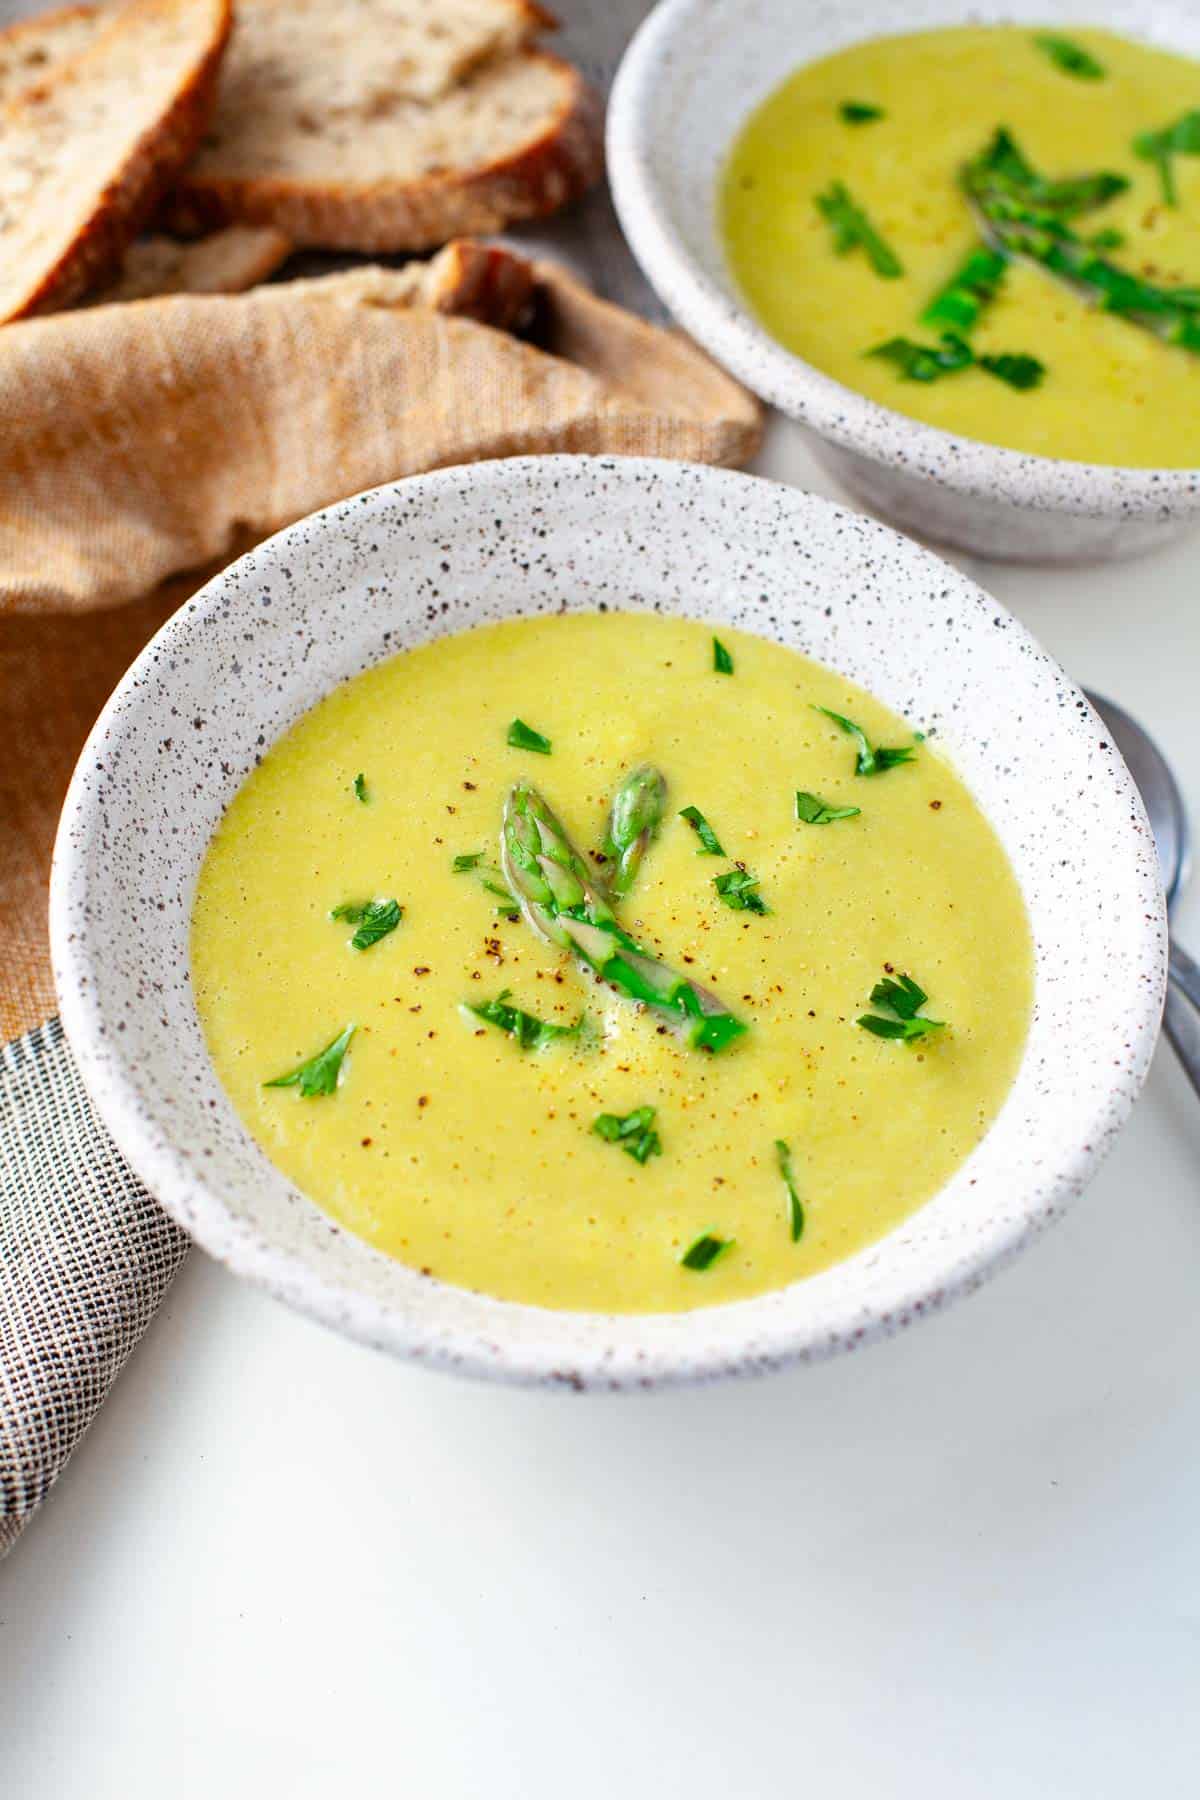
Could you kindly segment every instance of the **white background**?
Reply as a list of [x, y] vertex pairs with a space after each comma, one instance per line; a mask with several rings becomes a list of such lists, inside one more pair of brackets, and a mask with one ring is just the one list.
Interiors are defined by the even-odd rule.
[[[1200, 1771], [1200, 1107], [1164, 1046], [1131, 1126], [1077, 1210], [989, 1289], [895, 1341], [816, 1369], [698, 1392], [614, 1399], [477, 1387], [389, 1362], [287, 1312], [194, 1253], [55, 1492], [0, 1571], [0, 1792], [27, 1800], [320, 1800], [385, 1794], [423, 1800], [674, 1800], [860, 1800], [1194, 1800]], [[1073, 672], [1153, 723], [1200, 817], [1200, 537], [1142, 563], [1057, 573], [965, 563]], [[774, 424], [761, 472], [831, 494], [793, 426]], [[640, 0], [580, 3], [572, 36], [594, 25], [611, 36]], [[1180, 934], [1200, 948], [1200, 902], [1183, 903]], [[588, 56], [602, 75], [610, 45]]]

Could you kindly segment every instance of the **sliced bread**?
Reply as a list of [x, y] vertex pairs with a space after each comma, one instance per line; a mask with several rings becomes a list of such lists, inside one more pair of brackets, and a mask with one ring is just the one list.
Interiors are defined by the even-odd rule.
[[176, 294], [230, 294], [242, 292], [262, 282], [288, 258], [292, 245], [282, 234], [269, 227], [231, 226], [204, 238], [187, 242], [155, 234], [137, 239], [127, 251], [120, 272], [112, 282], [89, 295], [86, 304], [112, 304]]
[[0, 119], [0, 322], [67, 305], [108, 274], [198, 143], [212, 107], [218, 65], [230, 28], [230, 0], [133, 0], [107, 20], [85, 48], [52, 64], [40, 82], [21, 88]]
[[577, 70], [553, 56], [524, 45], [548, 17], [518, 0], [361, 0], [352, 8], [337, 0], [241, 0], [211, 129], [177, 187], [170, 218], [176, 228], [195, 230], [233, 221], [273, 224], [299, 245], [378, 252], [428, 248], [465, 233], [488, 233], [511, 221], [545, 215], [580, 194], [601, 173], [600, 108]]
[[104, 15], [91, 5], [70, 5], [18, 21], [0, 32], [0, 108], [5, 107], [26, 88], [42, 80], [52, 67], [85, 48], [95, 36], [103, 23]]
[[[373, 82], [378, 93], [435, 100], [486, 58], [518, 48], [540, 32], [556, 28], [554, 16], [531, 0], [364, 0], [344, 0], [339, 8], [323, 0], [291, 0], [289, 11], [294, 30], [305, 34], [306, 55], [312, 60], [312, 87], [325, 105], [336, 106], [341, 69], [350, 68], [351, 99], [361, 100], [361, 72], [352, 72], [362, 53], [364, 31], [376, 34]], [[118, 8], [120, 0], [107, 0], [107, 4], [75, 4], [44, 12], [0, 30], [0, 107], [46, 72], [51, 65], [84, 48]], [[254, 25], [242, 70], [255, 79]]]

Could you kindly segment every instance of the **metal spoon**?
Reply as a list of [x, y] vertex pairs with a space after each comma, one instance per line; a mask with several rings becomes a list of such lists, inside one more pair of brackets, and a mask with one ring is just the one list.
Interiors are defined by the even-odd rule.
[[[1172, 909], [1189, 874], [1191, 855], [1190, 833], [1183, 799], [1169, 764], [1147, 732], [1117, 704], [1089, 692], [1086, 696], [1105, 723], [1143, 798], [1155, 842], [1169, 913]], [[1200, 1096], [1200, 965], [1170, 936], [1167, 995], [1162, 1026], [1194, 1088]]]

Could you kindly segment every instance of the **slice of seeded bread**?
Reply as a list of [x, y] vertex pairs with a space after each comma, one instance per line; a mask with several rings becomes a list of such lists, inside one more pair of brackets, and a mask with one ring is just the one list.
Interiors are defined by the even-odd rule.
[[163, 236], [146, 236], [135, 241], [127, 251], [120, 272], [112, 282], [89, 295], [85, 304], [114, 304], [173, 294], [230, 294], [242, 292], [262, 282], [288, 258], [292, 247], [288, 239], [270, 227], [231, 226], [202, 239], [186, 242]]
[[[556, 28], [557, 20], [532, 0], [344, 0], [333, 6], [326, 0], [289, 0], [290, 26], [305, 37], [305, 55], [312, 67], [312, 89], [325, 105], [338, 106], [343, 69], [348, 70], [347, 86], [352, 104], [362, 99], [362, 57], [365, 37], [370, 40], [373, 92], [432, 100], [450, 89], [481, 61], [525, 44], [538, 33]], [[107, 0], [107, 4], [72, 4], [19, 21], [0, 32], [0, 107], [42, 75], [52, 64], [84, 48], [119, 7], [120, 0]], [[257, 33], [252, 19], [245, 34], [251, 42], [239, 58], [244, 79], [254, 84], [262, 70], [254, 44]]]
[[230, 0], [134, 0], [109, 16], [89, 45], [52, 63], [40, 81], [21, 88], [0, 117], [0, 322], [67, 305], [107, 275], [195, 148], [211, 111], [218, 66], [230, 28]]
[[43, 79], [52, 66], [84, 49], [94, 38], [103, 21], [103, 15], [91, 5], [70, 5], [18, 21], [0, 32], [0, 109], [8, 105], [21, 91]]
[[299, 245], [375, 252], [424, 249], [461, 234], [494, 232], [508, 222], [547, 214], [580, 194], [601, 172], [599, 106], [575, 68], [523, 42], [546, 18], [532, 8], [494, 0], [357, 0], [241, 0], [212, 125], [196, 158], [182, 176], [169, 214], [174, 229], [195, 230], [235, 221], [275, 225]]

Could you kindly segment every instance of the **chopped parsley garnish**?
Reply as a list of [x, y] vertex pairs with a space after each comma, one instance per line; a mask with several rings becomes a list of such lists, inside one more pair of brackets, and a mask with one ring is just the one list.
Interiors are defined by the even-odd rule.
[[1126, 242], [1125, 234], [1116, 228], [1108, 227], [1091, 234], [1085, 241], [1088, 247], [1097, 250], [1120, 249]]
[[540, 1020], [536, 1016], [508, 1003], [511, 990], [505, 988], [496, 999], [478, 1003], [464, 1002], [467, 1011], [512, 1036], [521, 1050], [538, 1050], [556, 1040], [577, 1035], [583, 1023], [583, 1014], [570, 1026], [563, 1026]]
[[802, 790], [795, 793], [795, 808], [797, 821], [811, 825], [822, 825], [859, 816], [862, 809], [854, 806], [834, 806], [822, 800], [815, 794]]
[[360, 772], [354, 778], [352, 786], [356, 797], [361, 803], [368, 804], [368, 796], [365, 775]]
[[474, 872], [478, 874], [480, 884], [486, 891], [500, 899], [502, 903], [494, 909], [501, 916], [510, 920], [519, 917], [519, 908], [510, 889], [504, 881], [500, 871], [483, 862], [484, 851], [472, 853], [459, 853], [452, 859], [452, 873]]
[[827, 192], [814, 197], [816, 206], [831, 228], [835, 255], [842, 256], [857, 248], [862, 248], [876, 274], [885, 280], [903, 275], [903, 264], [871, 224], [866, 214], [853, 200], [842, 182], [833, 182]]
[[689, 806], [681, 810], [680, 816], [692, 826], [700, 840], [701, 848], [696, 854], [724, 856], [725, 852], [711, 827], [702, 813], [695, 806]]
[[805, 1220], [803, 1207], [794, 1181], [789, 1146], [784, 1140], [775, 1140], [775, 1149], [779, 1171], [785, 1185], [788, 1201], [788, 1217], [791, 1241], [798, 1242], [803, 1232]]
[[732, 910], [749, 912], [764, 916], [771, 911], [758, 892], [759, 879], [748, 870], [740, 866], [714, 878], [713, 884], [722, 902]]
[[662, 1154], [661, 1140], [654, 1126], [656, 1107], [645, 1105], [622, 1117], [611, 1113], [601, 1113], [593, 1123], [592, 1131], [610, 1143], [615, 1143], [638, 1163], [644, 1165], [649, 1156]]
[[1039, 386], [1045, 374], [1045, 366], [1038, 358], [1022, 353], [1000, 353], [993, 355], [983, 355], [978, 358], [979, 367], [1019, 391], [1027, 391]]
[[517, 717], [509, 725], [507, 733], [507, 742], [509, 746], [519, 749], [544, 755], [550, 755], [552, 749], [551, 740], [528, 725]]
[[896, 367], [903, 379], [924, 383], [929, 383], [972, 366], [975, 360], [973, 351], [962, 337], [954, 333], [942, 333], [940, 348], [919, 343], [903, 336], [896, 336], [868, 350], [865, 355], [890, 362]]
[[1200, 110], [1193, 110], [1183, 116], [1172, 125], [1161, 130], [1141, 133], [1133, 141], [1133, 152], [1141, 159], [1154, 162], [1157, 166], [1165, 204], [1173, 209], [1179, 206], [1178, 194], [1171, 158], [1177, 154], [1200, 155]]
[[[1067, 219], [1101, 207], [1130, 187], [1129, 178], [1108, 170], [1055, 180], [1042, 177], [1024, 156], [1011, 133], [1005, 127], [998, 127], [985, 150], [969, 164], [965, 172], [968, 197], [980, 200], [999, 201], [1010, 215], [1015, 210], [1035, 208], [1043, 227], [1051, 229]], [[992, 217], [986, 205], [982, 206], [986, 217]]]
[[923, 322], [948, 328], [952, 332], [964, 333], [972, 329], [984, 308], [995, 298], [1008, 266], [1008, 259], [1002, 253], [979, 244], [971, 250], [947, 283], [934, 296], [922, 314]]
[[734, 663], [730, 653], [720, 640], [714, 636], [712, 640], [714, 672], [729, 675], [734, 674]]
[[503, 917], [512, 921], [520, 916], [520, 910], [509, 888], [498, 879], [493, 879], [491, 874], [485, 871], [482, 876], [481, 885], [488, 892], [499, 899], [500, 903], [494, 910]]
[[344, 903], [332, 909], [329, 914], [330, 920], [341, 920], [358, 926], [350, 941], [351, 947], [359, 952], [368, 949], [395, 930], [402, 918], [403, 910], [395, 898]]
[[708, 1269], [733, 1246], [736, 1240], [722, 1238], [714, 1234], [706, 1232], [695, 1239], [679, 1259], [681, 1266], [690, 1270], [702, 1272]]
[[1067, 37], [1051, 33], [1039, 33], [1033, 39], [1033, 43], [1051, 59], [1063, 72], [1079, 79], [1096, 80], [1104, 78], [1107, 72], [1105, 68], [1090, 52]]
[[967, 342], [956, 333], [943, 333], [941, 350], [903, 337], [893, 338], [867, 352], [870, 356], [890, 361], [897, 367], [903, 379], [927, 383], [975, 366], [1004, 381], [1013, 388], [1023, 391], [1038, 387], [1045, 374], [1045, 366], [1035, 357], [1021, 353], [985, 354], [977, 357]]
[[855, 740], [857, 747], [855, 774], [859, 776], [873, 776], [913, 760], [916, 753], [915, 746], [894, 747], [872, 746], [863, 730], [850, 719], [822, 706], [815, 706], [814, 709], [828, 718]]
[[854, 101], [842, 101], [839, 106], [839, 115], [844, 122], [851, 125], [859, 125], [879, 120], [886, 116], [884, 109], [869, 103]]
[[924, 990], [908, 975], [903, 975], [897, 980], [887, 976], [873, 988], [870, 997], [872, 1005], [885, 1007], [892, 1016], [865, 1014], [859, 1017], [857, 1025], [881, 1038], [911, 1042], [946, 1027], [944, 1022], [921, 1016], [920, 1009], [929, 998]]
[[351, 1023], [326, 1047], [311, 1058], [289, 1073], [265, 1082], [264, 1086], [272, 1088], [298, 1087], [302, 1098], [332, 1095], [338, 1086], [345, 1056], [356, 1027]]

